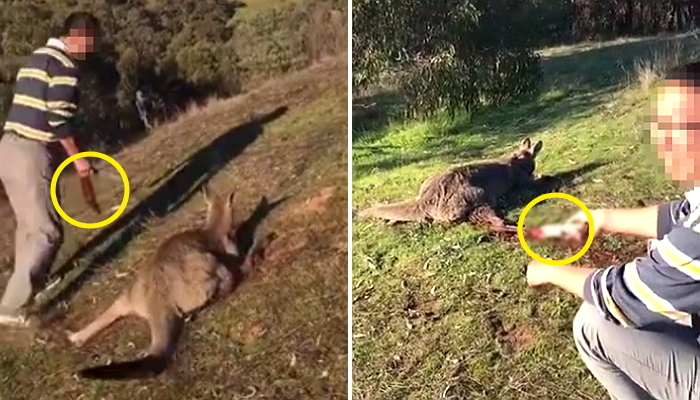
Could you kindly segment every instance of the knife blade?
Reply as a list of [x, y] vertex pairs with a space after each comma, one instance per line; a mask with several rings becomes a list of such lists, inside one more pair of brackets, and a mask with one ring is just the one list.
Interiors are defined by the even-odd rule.
[[526, 230], [526, 235], [528, 233], [530, 238], [540, 241], [544, 241], [549, 239], [553, 239], [557, 241], [563, 241], [572, 245], [578, 246], [584, 244], [586, 240], [585, 238], [580, 238], [574, 234], [574, 227], [564, 224], [551, 224], [549, 225], [544, 225], [538, 228], [530, 228]]
[[101, 210], [96, 200], [94, 189], [92, 182], [89, 175], [84, 177], [80, 177], [81, 190], [84, 198], [89, 207], [95, 211], [96, 213], [101, 214]]

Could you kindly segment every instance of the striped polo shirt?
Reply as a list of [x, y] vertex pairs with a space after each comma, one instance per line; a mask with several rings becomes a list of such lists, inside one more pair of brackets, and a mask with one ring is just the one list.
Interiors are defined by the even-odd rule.
[[50, 142], [72, 135], [71, 122], [77, 110], [79, 69], [76, 62], [70, 55], [65, 44], [59, 39], [51, 38], [45, 46], [38, 49], [28, 57], [16, 77], [15, 89], [11, 107], [4, 126], [4, 131], [13, 131], [22, 136], [39, 141]]
[[625, 327], [640, 328], [652, 323], [671, 322], [691, 327], [700, 314], [700, 188], [695, 188], [685, 194], [683, 199], [664, 204], [659, 207], [657, 240], [646, 256], [638, 258], [624, 265], [611, 266], [597, 271], [588, 277], [584, 287], [584, 297], [587, 302], [594, 305], [605, 318]]

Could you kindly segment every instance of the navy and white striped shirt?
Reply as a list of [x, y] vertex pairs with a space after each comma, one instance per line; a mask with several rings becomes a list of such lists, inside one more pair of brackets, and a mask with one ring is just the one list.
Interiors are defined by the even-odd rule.
[[686, 193], [684, 199], [664, 204], [659, 207], [657, 240], [656, 244], [646, 257], [641, 257], [625, 265], [613, 266], [599, 270], [587, 278], [584, 288], [584, 299], [594, 306], [609, 320], [626, 327], [643, 327], [649, 324], [661, 322], [673, 322], [692, 327], [692, 319], [700, 314], [700, 187]]
[[28, 57], [24, 65], [17, 73], [13, 101], [4, 127], [4, 131], [11, 131], [28, 138], [46, 142], [51, 142], [72, 135], [71, 122], [77, 110], [79, 73], [77, 64], [70, 55], [64, 43], [58, 39], [52, 37], [45, 46], [40, 48]]

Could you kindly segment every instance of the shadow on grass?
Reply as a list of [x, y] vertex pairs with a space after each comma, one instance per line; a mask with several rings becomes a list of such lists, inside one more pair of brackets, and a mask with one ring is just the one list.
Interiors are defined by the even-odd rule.
[[[366, 161], [355, 161], [353, 165], [353, 174], [355, 178], [367, 176], [377, 170], [388, 171], [405, 165], [426, 162], [438, 159], [450, 162], [462, 162], [470, 159], [481, 158], [487, 153], [511, 147], [514, 142], [563, 122], [572, 123], [595, 114], [608, 98], [617, 90], [617, 86], [609, 86], [585, 92], [577, 92], [570, 90], [545, 96], [535, 101], [523, 102], [497, 107], [486, 107], [473, 117], [463, 116], [442, 124], [436, 122], [429, 126], [430, 132], [420, 148], [404, 148], [380, 141], [389, 133], [390, 129], [382, 128], [376, 131], [353, 133], [354, 150], [366, 151]], [[480, 142], [469, 141], [465, 143], [465, 137], [479, 137]]]
[[592, 162], [570, 170], [561, 172], [551, 175], [544, 176], [535, 181], [535, 185], [530, 188], [516, 191], [513, 195], [499, 199], [497, 206], [499, 210], [506, 212], [524, 207], [537, 197], [543, 194], [562, 191], [562, 189], [571, 187], [575, 184], [575, 180], [583, 175], [588, 174], [607, 164], [603, 162]]
[[[379, 170], [388, 171], [407, 165], [438, 160], [442, 160], [451, 163], [462, 163], [470, 160], [482, 158], [486, 153], [495, 151], [505, 153], [515, 142], [563, 121], [573, 123], [577, 120], [585, 118], [596, 112], [605, 99], [615, 89], [611, 87], [593, 92], [567, 96], [551, 97], [534, 102], [489, 109], [470, 120], [466, 118], [458, 119], [444, 128], [437, 128], [435, 133], [427, 136], [421, 149], [408, 149], [383, 143], [367, 142], [356, 143], [353, 147], [355, 151], [363, 151], [365, 156], [353, 163], [353, 178], [362, 178]], [[465, 142], [465, 137], [479, 137], [479, 142], [471, 141]]]
[[697, 54], [700, 49], [700, 42], [691, 35], [662, 35], [609, 44], [584, 50], [574, 50], [568, 54], [542, 57], [542, 67], [546, 78], [545, 91], [558, 88], [564, 85], [578, 91], [594, 91], [612, 87], [615, 88], [628, 83], [631, 78], [629, 74], [633, 73], [635, 60], [652, 58], [655, 51], [664, 51], [674, 44], [681, 44], [688, 55]]
[[388, 171], [408, 165], [424, 162], [433, 159], [444, 159], [465, 161], [470, 159], [481, 158], [485, 150], [490, 147], [491, 143], [485, 141], [481, 143], [471, 145], [467, 148], [461, 148], [455, 145], [451, 146], [446, 143], [427, 145], [425, 150], [420, 153], [413, 153], [403, 154], [399, 151], [392, 150], [398, 146], [384, 145], [364, 146], [360, 145], [355, 147], [355, 150], [359, 149], [368, 150], [372, 153], [372, 156], [382, 156], [379, 161], [367, 163], [357, 162], [353, 164], [353, 177], [357, 178], [366, 176], [372, 174], [378, 170]]
[[374, 141], [380, 139], [387, 133], [387, 128], [392, 121], [398, 120], [403, 117], [403, 109], [401, 97], [397, 92], [389, 91], [385, 91], [380, 93], [360, 98], [353, 102], [352, 117], [352, 141], [367, 140]]
[[[264, 125], [277, 119], [286, 113], [287, 107], [280, 107], [272, 112], [250, 122], [232, 129], [217, 138], [194, 154], [172, 173], [162, 185], [127, 213], [102, 231], [68, 260], [53, 274], [53, 278], [62, 280], [57, 295], [49, 297], [41, 307], [41, 311], [47, 311], [60, 302], [69, 300], [93, 273], [95, 268], [105, 264], [116, 258], [130, 241], [137, 237], [145, 228], [147, 220], [152, 217], [163, 217], [178, 209], [216, 173], [257, 139], [263, 132]], [[265, 200], [245, 224], [252, 230], [271, 209]], [[78, 262], [86, 267], [76, 269]]]
[[241, 253], [242, 254], [246, 254], [254, 246], [257, 237], [256, 233], [257, 229], [265, 218], [275, 209], [285, 202], [289, 198], [286, 196], [270, 203], [267, 198], [263, 197], [254, 210], [246, 220], [239, 225], [236, 231], [236, 242]]

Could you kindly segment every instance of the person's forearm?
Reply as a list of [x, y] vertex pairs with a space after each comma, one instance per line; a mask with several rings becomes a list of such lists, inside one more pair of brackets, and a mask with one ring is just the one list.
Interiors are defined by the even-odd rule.
[[74, 155], [80, 152], [80, 151], [73, 137], [66, 137], [68, 138], [60, 139], [60, 142], [69, 157]]
[[570, 265], [556, 266], [551, 266], [547, 265], [546, 270], [541, 272], [547, 277], [547, 282], [573, 294], [580, 298], [584, 298], [584, 285], [587, 278], [596, 271], [596, 269], [575, 267]]
[[601, 223], [601, 229], [606, 232], [614, 233], [635, 235], [647, 238], [656, 238], [657, 234], [658, 216], [658, 205], [649, 207], [636, 209], [617, 209], [601, 210], [604, 214]]

